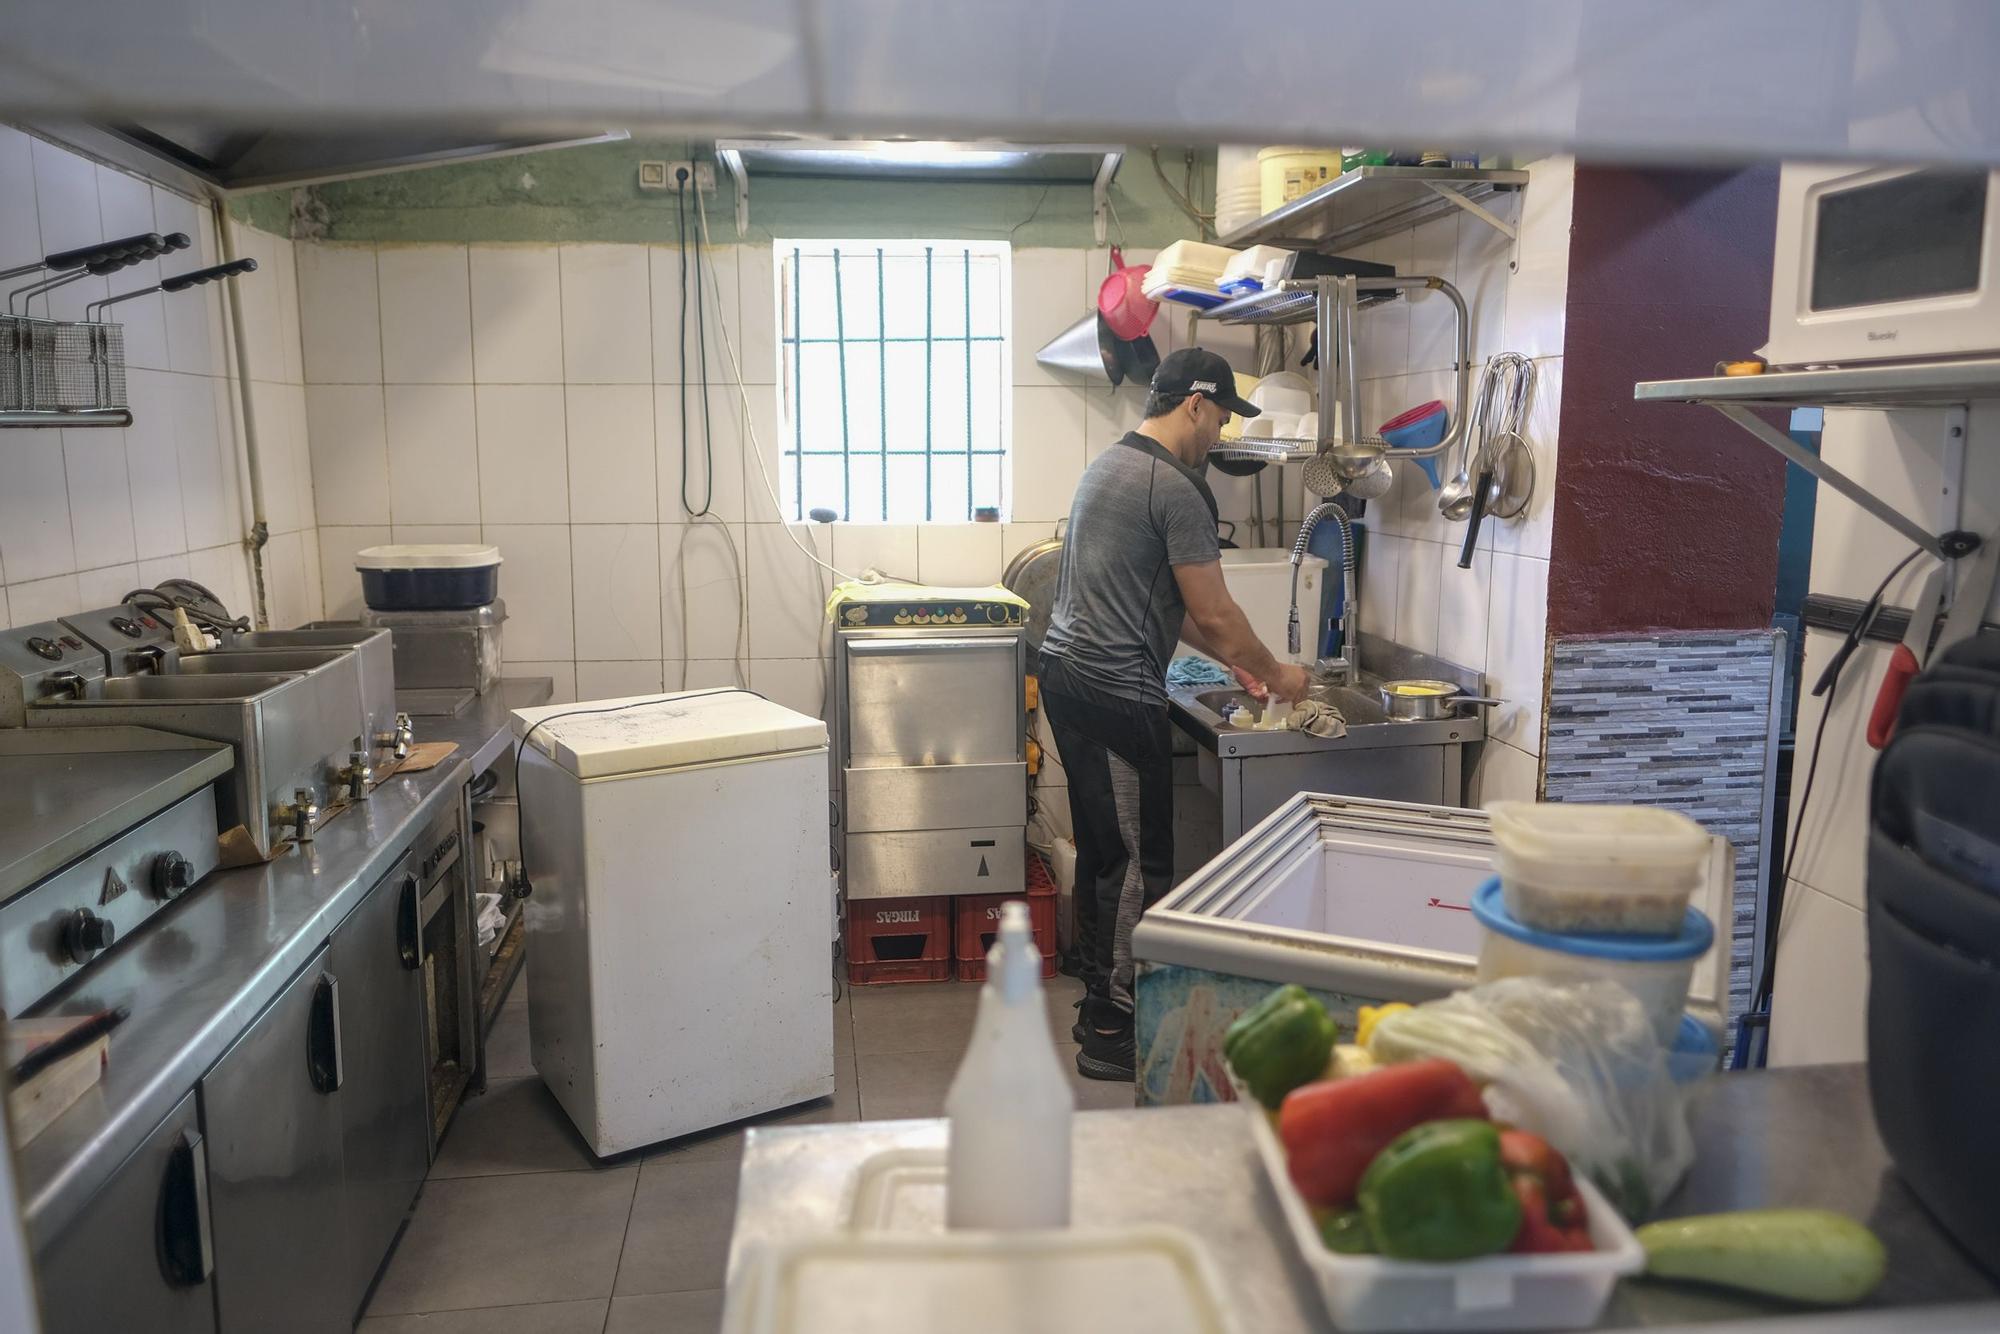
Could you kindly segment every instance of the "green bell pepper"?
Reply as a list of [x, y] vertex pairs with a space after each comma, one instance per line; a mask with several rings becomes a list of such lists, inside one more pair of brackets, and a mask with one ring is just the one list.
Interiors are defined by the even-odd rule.
[[1336, 1038], [1336, 1024], [1320, 1003], [1299, 985], [1285, 985], [1273, 991], [1229, 1026], [1222, 1048], [1232, 1070], [1266, 1108], [1276, 1110], [1289, 1091], [1323, 1076]]
[[1457, 1260], [1506, 1251], [1521, 1226], [1522, 1212], [1502, 1165], [1498, 1132], [1492, 1123], [1471, 1118], [1427, 1122], [1404, 1133], [1378, 1154], [1362, 1176], [1356, 1196], [1381, 1254], [1395, 1258], [1431, 1261]]
[[1376, 1254], [1377, 1247], [1365, 1215], [1357, 1208], [1328, 1213], [1319, 1221], [1319, 1231], [1324, 1244], [1333, 1252], [1345, 1254]]

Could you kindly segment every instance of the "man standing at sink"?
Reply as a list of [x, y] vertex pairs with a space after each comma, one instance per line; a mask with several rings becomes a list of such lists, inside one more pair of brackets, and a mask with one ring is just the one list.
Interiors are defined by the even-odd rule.
[[1178, 639], [1223, 662], [1253, 695], [1303, 699], [1310, 681], [1304, 667], [1281, 660], [1260, 642], [1222, 580], [1216, 499], [1201, 474], [1232, 413], [1254, 418], [1260, 411], [1237, 395], [1233, 371], [1221, 355], [1189, 347], [1165, 357], [1153, 378], [1141, 424], [1087, 467], [1074, 496], [1050, 621], [1040, 652], [1040, 693], [1066, 774], [1077, 850], [1075, 926], [1086, 994], [1076, 1026], [1078, 1072], [1090, 1078], [1131, 1080], [1135, 1065], [1132, 933], [1142, 911], [1169, 890], [1173, 863], [1171, 740], [1165, 674]]

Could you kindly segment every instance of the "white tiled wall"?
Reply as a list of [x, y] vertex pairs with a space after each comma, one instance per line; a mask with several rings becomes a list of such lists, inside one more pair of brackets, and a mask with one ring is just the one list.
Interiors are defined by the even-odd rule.
[[[124, 326], [133, 426], [125, 429], [0, 429], [0, 623], [18, 625], [115, 603], [127, 590], [177, 575], [206, 583], [240, 614], [252, 611], [251, 573], [240, 541], [247, 528], [240, 424], [218, 288], [208, 285], [169, 297], [150, 296], [113, 308]], [[53, 251], [138, 232], [186, 232], [196, 244], [182, 255], [63, 288], [53, 313], [77, 317], [84, 302], [220, 260], [211, 214], [203, 203], [0, 125], [0, 269]], [[283, 626], [319, 616], [319, 560], [300, 377], [298, 303], [289, 241], [239, 226], [239, 249], [260, 261], [259, 272], [234, 280], [246, 306], [257, 421], [264, 453], [272, 539], [266, 554], [272, 622]]]
[[[881, 570], [930, 582], [992, 583], [1019, 549], [1053, 534], [1088, 458], [1136, 422], [1140, 390], [1089, 389], [1039, 368], [1033, 352], [1090, 308], [1106, 252], [1034, 248], [1014, 253], [1014, 459], [1006, 524], [791, 526], [789, 536], [745, 442], [753, 429], [774, 482], [778, 474], [775, 312], [770, 248], [729, 246], [713, 251], [725, 325], [747, 385], [748, 413], [731, 385], [710, 392], [714, 466], [699, 445], [689, 460], [688, 496], [711, 494], [713, 517], [693, 523], [683, 502], [678, 249], [632, 245], [351, 246], [300, 242], [297, 269], [304, 311], [304, 412], [321, 534], [320, 569], [329, 615], [354, 615], [360, 603], [352, 553], [385, 540], [480, 538], [502, 546], [509, 661], [557, 676], [559, 699], [656, 681], [671, 687], [735, 680], [740, 620], [747, 675], [811, 712], [820, 709], [820, 614], [831, 577], [799, 552], [794, 536], [843, 571]], [[1216, 477], [1224, 517], [1242, 523], [1252, 513], [1250, 484]], [[1249, 344], [1241, 333], [1204, 330], [1201, 337], [1248, 364]], [[728, 381], [729, 351], [714, 331], [707, 354], [713, 383]], [[1163, 352], [1188, 340], [1184, 321], [1162, 320], [1154, 332]], [[1286, 514], [1296, 521], [1302, 492], [1290, 477]], [[699, 402], [686, 408], [698, 443]], [[1265, 482], [1274, 517], [1278, 485]]]
[[[1869, 780], [1877, 755], [1865, 742], [1866, 721], [1892, 647], [1868, 640], [1844, 667], [1824, 735], [1809, 808], [1799, 816], [1803, 782], [1793, 781], [1791, 820], [1800, 840], [1782, 911], [1770, 1047], [1772, 1065], [1864, 1060], [1868, 977], [1864, 912]], [[1909, 516], [1945, 527], [1942, 410], [1906, 410], [1894, 413], [1844, 410], [1826, 412], [1821, 457]], [[1864, 600], [1910, 547], [1901, 536], [1823, 486], [1817, 495], [1810, 590]], [[2000, 530], [2000, 452], [1990, 447], [2000, 435], [2000, 399], [1972, 404], [1961, 511], [1956, 525], [1987, 535]], [[1807, 631], [1802, 681], [1816, 680], [1841, 640], [1832, 631]], [[1887, 587], [1886, 604], [1910, 607], [1929, 561], [1920, 560]], [[1823, 703], [1807, 695], [1800, 702], [1798, 766], [1806, 765]], [[2000, 612], [1989, 606], [1987, 620], [2000, 619]]]
[[[1457, 287], [1468, 305], [1473, 376], [1494, 351], [1517, 351], [1535, 359], [1536, 383], [1526, 435], [1535, 459], [1535, 484], [1526, 513], [1514, 520], [1486, 520], [1470, 568], [1458, 568], [1466, 527], [1443, 519], [1426, 476], [1413, 464], [1399, 463], [1395, 488], [1369, 508], [1369, 546], [1361, 597], [1364, 628], [1486, 673], [1488, 692], [1507, 701], [1487, 711], [1489, 736], [1471, 780], [1469, 800], [1535, 796], [1539, 783], [1545, 663], [1548, 568], [1563, 367], [1563, 341], [1574, 164], [1568, 157], [1531, 163], [1526, 192], [1487, 204], [1491, 212], [1517, 225], [1517, 242], [1463, 213], [1376, 242], [1358, 255], [1395, 264], [1400, 272], [1443, 276]], [[1363, 424], [1371, 428], [1433, 397], [1452, 404], [1453, 319], [1442, 297], [1421, 295], [1361, 315], [1359, 348]]]
[[[299, 243], [306, 405], [329, 615], [354, 614], [359, 598], [350, 558], [359, 547], [440, 523], [501, 545], [509, 661], [557, 674], [560, 697], [660, 679], [667, 687], [735, 679], [739, 624], [750, 680], [815, 713], [820, 705], [821, 611], [831, 577], [798, 548], [853, 574], [871, 567], [929, 582], [992, 583], [1018, 550], [1052, 534], [1088, 461], [1137, 421], [1141, 390], [1086, 387], [1036, 364], [1034, 351], [1089, 310], [1108, 263], [1105, 250], [1027, 249], [1013, 253], [1013, 456], [1003, 525], [784, 525], [765, 485], [779, 476], [775, 293], [769, 247], [722, 247], [712, 252], [725, 326], [748, 389], [711, 391], [714, 518], [692, 525], [683, 502], [678, 249], [637, 245], [348, 246]], [[1426, 521], [1409, 489], [1385, 503], [1369, 585], [1373, 626], [1488, 669], [1512, 700], [1499, 730], [1524, 758], [1539, 754], [1541, 651], [1570, 184], [1567, 161], [1536, 165], [1520, 255], [1495, 233], [1453, 219], [1382, 244], [1381, 252], [1456, 280], [1476, 309], [1479, 357], [1506, 344], [1516, 326], [1546, 360], [1535, 438], [1544, 473], [1529, 520], [1490, 528], [1475, 573], [1447, 572], [1444, 546], [1459, 530]], [[1436, 392], [1451, 354], [1432, 301], [1370, 325], [1368, 403], [1375, 421]], [[1282, 545], [1305, 506], [1297, 468], [1253, 480], [1210, 476], [1239, 545]], [[1253, 369], [1249, 331], [1197, 325], [1169, 307], [1151, 331], [1163, 354], [1197, 339]], [[1537, 278], [1532, 301], [1509, 302], [1512, 259]], [[718, 332], [707, 350], [713, 382], [728, 381], [728, 353]], [[1250, 524], [1260, 483], [1269, 522], [1260, 539]], [[696, 450], [689, 492], [702, 494], [706, 454]]]

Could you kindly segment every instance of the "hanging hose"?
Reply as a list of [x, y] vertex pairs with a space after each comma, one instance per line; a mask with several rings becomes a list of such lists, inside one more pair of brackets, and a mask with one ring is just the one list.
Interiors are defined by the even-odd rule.
[[[1287, 628], [1288, 653], [1300, 653], [1302, 644], [1298, 600], [1298, 583], [1300, 570], [1312, 534], [1319, 522], [1330, 515], [1340, 527], [1342, 538], [1342, 563], [1343, 599], [1340, 619], [1343, 654], [1351, 653], [1347, 629], [1354, 615], [1356, 563], [1351, 519], [1334, 501], [1322, 501], [1309, 511], [1299, 528], [1291, 553], [1291, 594]], [[1320, 656], [1317, 643], [1313, 655]]]

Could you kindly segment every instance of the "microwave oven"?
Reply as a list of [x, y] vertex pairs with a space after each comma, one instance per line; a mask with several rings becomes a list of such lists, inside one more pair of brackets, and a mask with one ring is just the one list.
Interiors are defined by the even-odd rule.
[[1789, 163], [1781, 169], [1768, 344], [1759, 353], [1773, 367], [1820, 366], [2000, 354], [2000, 171], [1958, 168], [1886, 167]]

